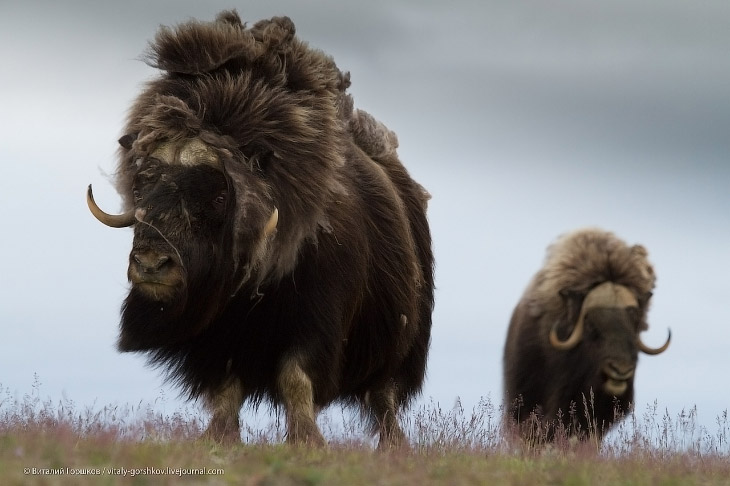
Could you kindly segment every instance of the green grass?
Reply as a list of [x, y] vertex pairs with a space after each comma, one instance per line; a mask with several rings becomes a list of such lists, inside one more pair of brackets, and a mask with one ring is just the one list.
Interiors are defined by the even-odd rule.
[[411, 441], [411, 451], [376, 452], [357, 415], [345, 410], [339, 415], [331, 410], [319, 423], [331, 446], [325, 450], [291, 447], [283, 444], [284, 425], [281, 419], [243, 429], [244, 443], [227, 448], [198, 438], [205, 426], [206, 416], [193, 408], [165, 414], [146, 404], [80, 408], [67, 399], [58, 402], [40, 399], [40, 386], [37, 379], [32, 392], [17, 400], [0, 385], [0, 484], [138, 484], [361, 485], [523, 485], [546, 484], [577, 485], [730, 485], [730, 427], [726, 413], [717, 418], [717, 430], [710, 432], [697, 424], [697, 410], [682, 411], [675, 418], [660, 410], [656, 403], [627, 417], [602, 444], [575, 441], [566, 437], [549, 445], [535, 446], [512, 438], [501, 422], [502, 410], [485, 397], [470, 413], [459, 404], [447, 411], [432, 401], [405, 413], [402, 420]]

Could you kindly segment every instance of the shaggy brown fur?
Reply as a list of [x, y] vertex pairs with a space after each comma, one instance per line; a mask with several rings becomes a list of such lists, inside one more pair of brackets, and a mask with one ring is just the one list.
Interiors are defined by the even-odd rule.
[[[564, 235], [548, 248], [544, 265], [533, 278], [514, 311], [508, 332], [504, 352], [504, 383], [505, 405], [514, 421], [525, 422], [537, 419], [545, 427], [557, 418], [574, 433], [581, 434], [591, 431], [600, 436], [614, 421], [616, 408], [620, 414], [629, 409], [633, 396], [633, 371], [638, 355], [638, 333], [648, 328], [646, 318], [651, 292], [655, 284], [655, 274], [644, 247], [639, 245], [629, 246], [611, 233], [596, 229], [586, 229]], [[583, 340], [572, 350], [557, 350], [550, 343], [548, 337], [553, 326], [557, 325], [558, 335], [564, 340], [576, 325], [585, 297], [604, 282], [612, 282], [617, 292], [625, 292], [624, 301], [636, 309], [612, 308], [591, 308], [586, 315], [587, 330]], [[632, 375], [625, 385], [627, 391], [617, 398], [604, 392], [606, 363], [620, 368]], [[591, 422], [586, 421], [583, 397], [589, 401]], [[533, 422], [527, 433], [536, 434]]]
[[[649, 252], [641, 245], [629, 246], [623, 241], [611, 233], [597, 229], [585, 229], [563, 235], [549, 246], [543, 267], [534, 277], [524, 294], [523, 299], [527, 306], [531, 317], [538, 317], [544, 315], [553, 320], [564, 320], [567, 316], [563, 298], [559, 291], [569, 291], [585, 294], [599, 283], [610, 281], [627, 287], [638, 297], [648, 296], [654, 289], [656, 279], [653, 267], [647, 258]], [[641, 298], [641, 312], [642, 330], [646, 329], [646, 314], [648, 310], [648, 298]]]
[[[151, 362], [160, 365], [194, 397], [206, 396], [213, 412], [209, 433], [216, 440], [238, 435], [238, 411], [244, 401], [266, 399], [287, 409], [289, 441], [323, 443], [314, 421], [315, 411], [337, 399], [359, 404], [370, 415], [384, 445], [399, 445], [406, 439], [394, 417], [420, 390], [425, 375], [433, 302], [433, 257], [425, 212], [428, 193], [412, 179], [397, 157], [397, 136], [364, 111], [356, 110], [346, 90], [351, 82], [330, 57], [297, 39], [291, 19], [278, 17], [246, 27], [235, 11], [226, 11], [211, 23], [192, 21], [174, 28], [162, 27], [147, 54], [147, 63], [162, 70], [162, 75], [149, 83], [132, 106], [121, 145], [116, 184], [127, 209], [136, 210], [135, 240], [130, 258], [130, 278], [134, 283], [123, 309], [119, 349], [146, 352]], [[176, 276], [174, 291], [156, 284], [150, 275], [164, 282], [163, 274]], [[272, 234], [263, 229], [271, 224], [273, 208], [278, 209], [278, 225]]]

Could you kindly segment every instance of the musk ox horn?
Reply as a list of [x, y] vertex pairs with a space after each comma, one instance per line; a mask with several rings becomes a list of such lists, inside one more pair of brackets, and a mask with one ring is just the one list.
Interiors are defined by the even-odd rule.
[[671, 330], [668, 330], [668, 337], [664, 345], [658, 348], [651, 348], [642, 342], [640, 336], [638, 339], [638, 344], [639, 350], [646, 354], [653, 355], [657, 355], [663, 353], [669, 346], [671, 339]]
[[266, 225], [264, 229], [264, 238], [268, 237], [276, 229], [278, 222], [278, 208], [274, 207], [272, 214]]
[[557, 322], [552, 328], [549, 337], [550, 344], [557, 350], [566, 351], [575, 347], [580, 341], [582, 339], [584, 327], [584, 321], [583, 316], [581, 316], [572, 333], [564, 342], [560, 340], [557, 335]]
[[127, 227], [133, 225], [136, 221], [134, 210], [134, 208], [120, 215], [112, 215], [107, 213], [100, 209], [93, 198], [92, 185], [90, 184], [87, 191], [87, 204], [92, 214], [102, 223], [111, 227], [118, 228]]

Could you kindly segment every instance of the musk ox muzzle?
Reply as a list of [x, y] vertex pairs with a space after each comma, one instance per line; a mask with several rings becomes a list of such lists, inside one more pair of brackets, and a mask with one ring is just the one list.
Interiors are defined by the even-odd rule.
[[154, 300], [162, 302], [170, 300], [174, 298], [176, 290], [184, 286], [185, 280], [181, 264], [173, 255], [153, 250], [133, 250], [130, 255], [130, 259], [127, 273], [129, 281], [135, 286], [144, 292]]
[[620, 397], [628, 390], [629, 383], [633, 380], [636, 368], [636, 362], [624, 362], [609, 360], [602, 366], [602, 372], [604, 376], [603, 390], [609, 395]]

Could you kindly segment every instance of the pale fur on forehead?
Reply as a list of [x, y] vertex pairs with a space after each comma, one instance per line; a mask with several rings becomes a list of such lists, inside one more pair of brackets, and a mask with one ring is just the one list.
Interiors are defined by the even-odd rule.
[[634, 307], [638, 307], [638, 301], [632, 292], [625, 287], [611, 282], [604, 282], [591, 290], [584, 299], [582, 308], [584, 312], [590, 309], [598, 307], [613, 307], [617, 308]]
[[218, 156], [215, 151], [204, 142], [198, 138], [194, 138], [178, 143], [169, 141], [165, 141], [159, 144], [150, 154], [149, 156], [171, 165], [179, 165], [189, 167], [202, 164], [209, 165], [222, 171], [222, 165]]
[[[598, 284], [605, 282], [612, 282], [627, 288], [640, 302], [646, 302], [643, 298], [653, 290], [656, 278], [646, 250], [642, 245], [630, 246], [610, 232], [594, 228], [576, 230], [561, 236], [548, 248], [544, 264], [535, 276], [525, 292], [532, 315], [547, 314], [558, 316], [565, 311], [565, 305], [560, 292], [565, 290], [586, 293]], [[646, 312], [646, 303], [641, 311]]]

